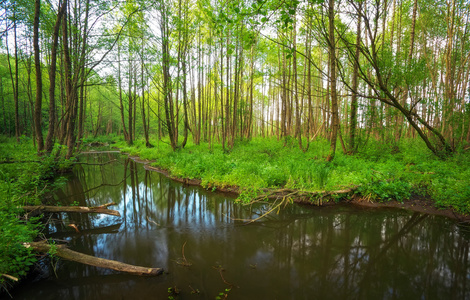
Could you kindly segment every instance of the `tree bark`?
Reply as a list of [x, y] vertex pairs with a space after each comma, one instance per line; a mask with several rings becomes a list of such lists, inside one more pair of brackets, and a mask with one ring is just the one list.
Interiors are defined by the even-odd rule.
[[329, 55], [330, 77], [330, 86], [331, 106], [332, 112], [331, 137], [331, 141], [330, 152], [327, 158], [327, 161], [331, 161], [334, 159], [336, 147], [337, 136], [339, 124], [338, 111], [337, 97], [336, 86], [336, 58], [335, 35], [335, 29], [334, 20], [335, 16], [334, 7], [334, 0], [329, 0], [328, 5], [328, 21], [329, 31], [328, 35]]
[[[159, 268], [150, 268], [132, 265], [112, 260], [107, 259], [99, 258], [74, 251], [69, 249], [63, 245], [54, 245], [55, 251], [54, 255], [67, 260], [78, 262], [84, 264], [102, 268], [105, 268], [127, 273], [134, 275], [145, 276], [155, 276], [159, 275], [163, 273], [163, 269]], [[50, 253], [52, 246], [44, 241], [39, 242], [34, 242], [27, 244], [35, 250], [39, 252], [46, 253]]]
[[[360, 16], [357, 20], [357, 32], [355, 50], [355, 54], [356, 56], [354, 61], [352, 79], [352, 91], [353, 93], [351, 99], [350, 125], [350, 135], [349, 137], [350, 143], [349, 147], [351, 152], [354, 153], [356, 150], [356, 146], [355, 139], [356, 135], [357, 119], [357, 114], [358, 102], [357, 98], [358, 90], [357, 92], [358, 84], [358, 71], [359, 67], [360, 47], [359, 45], [361, 41], [361, 19]], [[362, 1], [359, 4], [359, 10], [362, 10]]]
[[57, 60], [57, 53], [59, 34], [60, 26], [65, 9], [67, 4], [67, 0], [64, 0], [58, 12], [53, 34], [52, 40], [51, 57], [51, 63], [49, 73], [50, 84], [49, 91], [49, 125], [48, 132], [46, 138], [45, 145], [45, 149], [47, 153], [51, 153], [53, 146], [53, 140], [55, 131], [56, 123], [56, 116], [55, 93], [56, 72]]
[[41, 5], [40, 0], [35, 0], [35, 10], [33, 30], [33, 43], [35, 63], [36, 77], [36, 97], [35, 102], [34, 121], [36, 134], [37, 146], [38, 153], [44, 150], [44, 145], [41, 122], [42, 111], [42, 76], [40, 56], [39, 39], [39, 27], [40, 7]]

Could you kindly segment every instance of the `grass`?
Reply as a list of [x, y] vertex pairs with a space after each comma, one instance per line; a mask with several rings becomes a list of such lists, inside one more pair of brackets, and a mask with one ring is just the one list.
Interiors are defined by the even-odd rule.
[[468, 153], [461, 152], [444, 161], [433, 156], [419, 140], [404, 140], [398, 146], [401, 151], [392, 153], [391, 147], [382, 143], [371, 142], [355, 156], [343, 154], [339, 149], [333, 163], [324, 162], [330, 145], [326, 140], [318, 140], [311, 144], [309, 150], [305, 153], [298, 149], [296, 141], [284, 146], [282, 141], [278, 141], [274, 138], [256, 138], [249, 142], [238, 142], [230, 152], [224, 152], [220, 145], [214, 145], [209, 150], [209, 145], [204, 143], [197, 145], [190, 143], [183, 149], [173, 152], [168, 144], [152, 142], [156, 148], [146, 148], [143, 141], [136, 141], [132, 147], [121, 140], [115, 145], [123, 151], [153, 161], [152, 165], [167, 169], [172, 176], [201, 179], [205, 188], [232, 186], [239, 186], [242, 191], [266, 188], [279, 188], [283, 187], [308, 191], [335, 190], [356, 185], [361, 186], [356, 193], [375, 201], [387, 201], [391, 200], [404, 201], [418, 195], [432, 199], [437, 207], [451, 207], [460, 213], [470, 213], [470, 159]]

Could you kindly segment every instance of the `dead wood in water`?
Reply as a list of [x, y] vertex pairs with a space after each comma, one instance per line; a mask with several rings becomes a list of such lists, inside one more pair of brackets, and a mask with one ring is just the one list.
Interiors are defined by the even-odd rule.
[[[134, 275], [147, 276], [154, 276], [159, 275], [163, 273], [163, 268], [150, 268], [132, 265], [112, 260], [100, 258], [88, 255], [68, 249], [65, 245], [54, 245], [55, 250], [54, 255], [61, 258], [72, 261], [84, 264], [102, 268], [110, 269]], [[47, 253], [51, 251], [51, 246], [45, 241], [41, 241], [39, 242], [34, 242], [26, 244], [26, 247], [30, 246], [35, 250], [42, 253]]]
[[115, 210], [108, 209], [107, 207], [112, 205], [116, 205], [116, 203], [112, 202], [100, 206], [94, 207], [67, 206], [45, 206], [41, 205], [37, 206], [23, 206], [22, 209], [26, 211], [31, 211], [50, 212], [54, 213], [61, 212], [86, 213], [95, 213], [106, 214], [120, 217], [121, 216], [119, 212]]
[[5, 161], [0, 161], [0, 164], [7, 164], [24, 163], [41, 163], [41, 161], [34, 160], [20, 161], [4, 160]]
[[81, 165], [96, 166], [100, 166], [112, 163], [118, 161], [117, 159], [115, 159], [102, 163], [93, 163], [79, 162], [75, 162], [74, 165]]
[[324, 191], [305, 191], [290, 189], [262, 189], [263, 194], [257, 196], [252, 202], [268, 199], [272, 200], [283, 199], [292, 199], [293, 202], [300, 203], [322, 205], [324, 197], [326, 198], [337, 195], [342, 195], [351, 193], [358, 189], [359, 186], [352, 186], [340, 190]]

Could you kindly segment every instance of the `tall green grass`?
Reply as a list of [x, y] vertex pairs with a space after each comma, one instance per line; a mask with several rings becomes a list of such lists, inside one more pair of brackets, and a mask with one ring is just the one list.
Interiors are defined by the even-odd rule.
[[335, 190], [355, 185], [360, 186], [357, 193], [374, 201], [405, 200], [418, 196], [433, 199], [438, 207], [453, 207], [457, 212], [470, 213], [470, 161], [469, 154], [465, 152], [458, 153], [446, 160], [441, 160], [431, 154], [422, 142], [415, 140], [405, 140], [394, 146], [398, 146], [399, 151], [384, 143], [370, 142], [354, 156], [344, 154], [338, 149], [334, 162], [328, 163], [325, 160], [330, 144], [325, 140], [314, 141], [307, 152], [301, 151], [295, 142], [284, 146], [284, 141], [278, 141], [274, 138], [255, 138], [249, 142], [237, 142], [230, 152], [224, 152], [221, 146], [216, 144], [209, 149], [209, 145], [204, 143], [197, 146], [190, 143], [183, 149], [173, 152], [167, 143], [160, 142], [156, 148], [147, 149], [142, 141], [137, 141], [131, 148], [121, 141], [116, 144], [124, 151], [153, 161], [153, 165], [169, 170], [173, 176], [201, 179], [203, 186], [210, 188], [216, 186], [238, 186], [243, 190], [254, 190], [262, 188], [279, 188], [284, 187], [308, 191]]

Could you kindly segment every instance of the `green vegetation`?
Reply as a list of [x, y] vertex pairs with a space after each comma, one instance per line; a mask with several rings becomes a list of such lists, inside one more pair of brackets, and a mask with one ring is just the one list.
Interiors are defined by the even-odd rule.
[[152, 165], [168, 170], [172, 176], [202, 180], [203, 187], [210, 189], [215, 187], [236, 186], [255, 195], [257, 190], [264, 188], [289, 188], [307, 191], [336, 190], [356, 185], [360, 187], [355, 193], [374, 201], [386, 201], [391, 200], [404, 201], [413, 197], [422, 196], [434, 200], [437, 207], [451, 207], [461, 213], [470, 213], [470, 156], [463, 151], [444, 161], [426, 151], [424, 146], [419, 140], [403, 140], [393, 152], [391, 146], [380, 143], [371, 143], [355, 156], [338, 153], [334, 161], [329, 163], [323, 158], [329, 153], [329, 143], [325, 140], [319, 140], [313, 143], [307, 152], [300, 151], [295, 143], [284, 146], [282, 141], [278, 141], [274, 138], [256, 138], [249, 142], [238, 142], [231, 152], [224, 152], [220, 145], [214, 145], [210, 150], [207, 144], [202, 143], [198, 146], [190, 143], [183, 149], [174, 152], [168, 144], [161, 142], [154, 148], [145, 148], [145, 141], [138, 141], [129, 147], [123, 140], [115, 145], [123, 151], [153, 161]]
[[469, 155], [470, 143], [470, 42], [470, 7], [466, 1], [384, 1], [291, 1], [277, 0], [223, 1], [191, 0], [65, 1], [1, 1], [0, 72], [0, 157], [0, 222], [6, 256], [2, 259], [0, 273], [17, 276], [30, 265], [32, 256], [18, 244], [35, 237], [38, 228], [21, 218], [16, 208], [25, 203], [36, 203], [52, 187], [51, 180], [57, 172], [69, 166], [74, 153], [93, 141], [102, 140], [101, 148], [109, 149], [111, 142], [118, 140], [118, 147], [168, 170], [174, 176], [200, 179], [207, 189], [237, 185], [248, 199], [257, 196], [262, 188], [308, 191], [331, 191], [355, 186], [357, 195], [374, 201], [405, 200], [418, 196], [433, 199], [438, 207], [451, 207], [462, 213], [470, 213]]
[[30, 139], [23, 136], [19, 144], [12, 139], [2, 138], [0, 142], [0, 261], [0, 287], [6, 289], [11, 281], [7, 275], [18, 278], [25, 276], [36, 260], [34, 255], [29, 248], [24, 247], [23, 243], [31, 242], [38, 234], [41, 226], [38, 218], [28, 218], [19, 207], [26, 204], [39, 204], [43, 196], [51, 190], [57, 187], [63, 180], [54, 180], [58, 171], [71, 166], [69, 161], [57, 159], [62, 156], [57, 153], [61, 147], [56, 147], [50, 156], [38, 157]]

